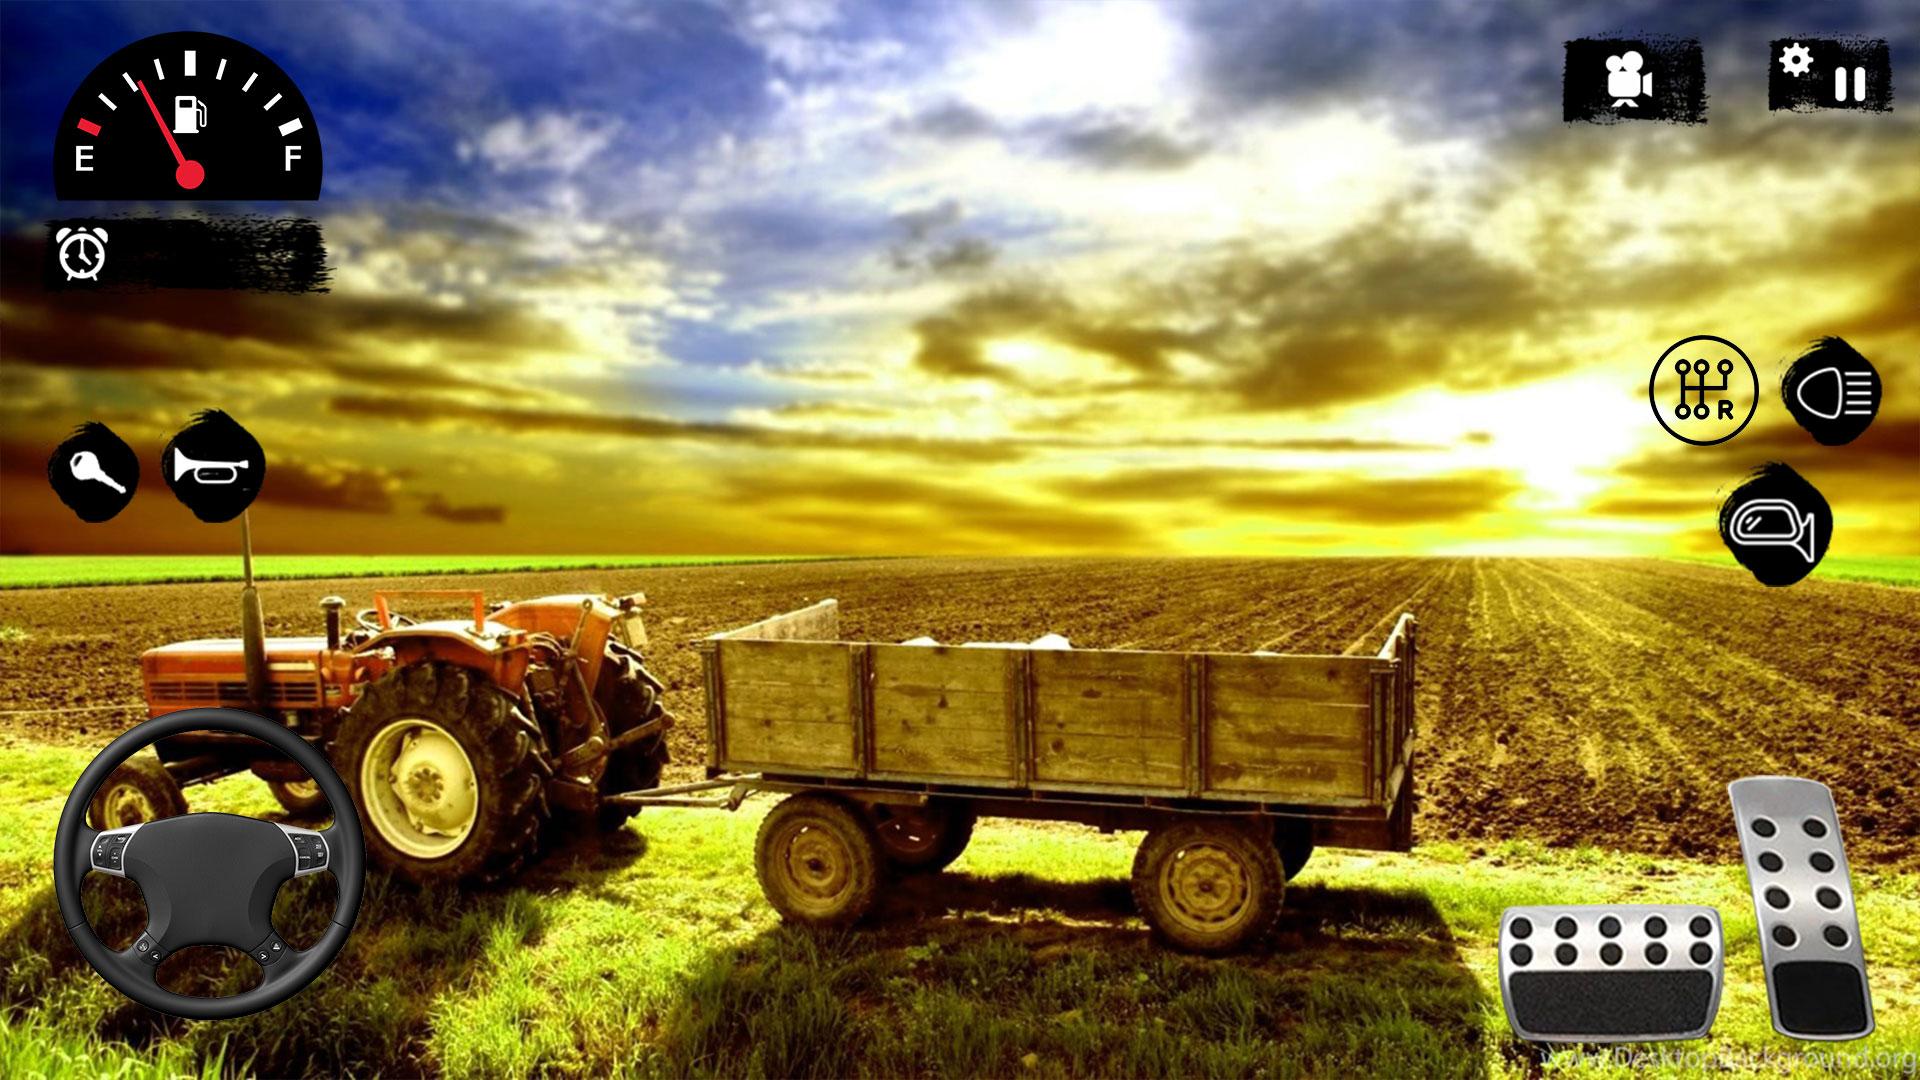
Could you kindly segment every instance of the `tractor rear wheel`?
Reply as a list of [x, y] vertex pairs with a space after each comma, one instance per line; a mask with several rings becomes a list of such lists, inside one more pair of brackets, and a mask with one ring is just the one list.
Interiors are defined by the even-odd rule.
[[149, 753], [136, 755], [114, 770], [96, 791], [89, 805], [88, 820], [93, 828], [104, 830], [153, 821], [185, 814], [189, 810], [182, 788], [166, 770], [157, 757]]
[[453, 664], [422, 662], [395, 669], [368, 685], [341, 722], [334, 759], [340, 763], [363, 820], [366, 845], [376, 862], [421, 885], [465, 880], [489, 884], [513, 876], [534, 856], [548, 812], [544, 781], [550, 773], [534, 725], [521, 713], [516, 700], [477, 672]]
[[945, 869], [965, 851], [974, 830], [976, 815], [971, 807], [961, 802], [933, 801], [919, 807], [876, 805], [872, 812], [875, 835], [881, 851], [893, 868], [906, 873], [933, 873]]
[[1179, 949], [1206, 954], [1228, 954], [1257, 941], [1270, 932], [1280, 913], [1286, 875], [1270, 834], [1233, 820], [1193, 820], [1164, 825], [1149, 832], [1138, 851], [1133, 870], [1132, 890], [1139, 908], [1158, 938]]
[[861, 920], [874, 904], [883, 865], [871, 826], [859, 812], [840, 800], [821, 795], [801, 794], [790, 797], [774, 808], [763, 821], [756, 837], [756, 869], [763, 893], [775, 909], [788, 920], [815, 926], [845, 926]]
[[[615, 737], [668, 716], [662, 701], [664, 687], [644, 666], [639, 655], [614, 645], [608, 647], [594, 696], [607, 721], [609, 733]], [[608, 795], [659, 787], [663, 768], [670, 760], [663, 723], [660, 732], [618, 750], [609, 757], [600, 785], [601, 794]], [[605, 832], [618, 831], [640, 808], [603, 803], [598, 807], [597, 824]]]

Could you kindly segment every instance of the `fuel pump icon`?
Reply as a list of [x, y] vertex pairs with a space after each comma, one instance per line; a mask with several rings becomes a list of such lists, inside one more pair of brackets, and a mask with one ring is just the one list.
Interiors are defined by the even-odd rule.
[[206, 104], [193, 96], [176, 96], [174, 100], [174, 120], [172, 129], [175, 134], [192, 134], [204, 129], [208, 122], [208, 114]]

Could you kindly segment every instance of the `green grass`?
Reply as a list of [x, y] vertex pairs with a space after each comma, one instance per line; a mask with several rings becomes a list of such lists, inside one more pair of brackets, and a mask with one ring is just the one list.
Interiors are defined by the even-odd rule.
[[[1830, 580], [1855, 581], [1903, 587], [1920, 587], [1920, 556], [1837, 556], [1829, 555], [1813, 570], [1812, 577]], [[1720, 566], [1746, 573], [1730, 554], [1680, 556], [1683, 561]]]
[[[1132, 912], [1125, 881], [1137, 835], [987, 822], [953, 872], [896, 885], [867, 929], [819, 934], [782, 927], [760, 898], [750, 862], [758, 811], [648, 810], [625, 832], [558, 851], [509, 890], [415, 890], [372, 877], [353, 938], [332, 970], [270, 1014], [217, 1023], [172, 1022], [127, 1003], [78, 962], [53, 907], [44, 869], [65, 787], [86, 761], [71, 749], [0, 748], [0, 985], [0, 1075], [172, 1076], [220, 1072], [488, 1075], [799, 1076], [1589, 1076], [1693, 1074], [1703, 1062], [1739, 1075], [1825, 1074], [1808, 1052], [1879, 1053], [1883, 1075], [1920, 1060], [1920, 875], [1855, 873], [1880, 1029], [1869, 1041], [1835, 1047], [1793, 1043], [1770, 1032], [1750, 902], [1739, 867], [1512, 843], [1478, 849], [1432, 844], [1411, 857], [1321, 852], [1289, 892], [1288, 911], [1274, 945], [1248, 956], [1211, 961], [1155, 948]], [[1638, 1069], [1571, 1050], [1549, 1058], [1511, 1038], [1498, 999], [1494, 946], [1499, 914], [1507, 904], [1601, 900], [1709, 902], [1726, 920], [1729, 984], [1711, 1040], [1635, 1050], [1706, 1056]], [[317, 934], [332, 897], [324, 875], [283, 888], [275, 923], [297, 945]], [[168, 964], [168, 982], [233, 990], [250, 984], [252, 965], [189, 952]], [[192, 792], [195, 807], [261, 814], [274, 807], [260, 783], [241, 776]], [[108, 894], [123, 881], [91, 884], [102, 933], [132, 936], [140, 919], [137, 900]]]
[[[646, 556], [608, 555], [398, 555], [376, 556], [264, 555], [255, 558], [255, 577], [260, 580], [347, 577], [381, 577], [438, 574], [490, 573], [583, 568], [614, 568], [792, 561], [820, 556], [728, 555]], [[116, 584], [137, 584], [239, 580], [242, 572], [239, 555], [109, 556], [73, 555], [0, 555], [0, 589]]]

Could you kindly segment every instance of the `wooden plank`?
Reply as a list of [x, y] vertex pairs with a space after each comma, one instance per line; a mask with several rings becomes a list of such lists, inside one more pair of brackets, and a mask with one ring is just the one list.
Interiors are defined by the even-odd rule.
[[1300, 760], [1289, 757], [1253, 762], [1222, 757], [1209, 764], [1209, 790], [1216, 794], [1232, 793], [1269, 801], [1307, 802], [1334, 797], [1371, 800], [1366, 788], [1365, 763], [1357, 759], [1346, 762]]
[[1208, 659], [1205, 780], [1208, 791], [1253, 795], [1276, 801], [1338, 797], [1369, 798], [1371, 734], [1376, 715], [1372, 705], [1372, 658], [1210, 655]]
[[808, 607], [770, 617], [736, 629], [713, 635], [714, 639], [832, 641], [838, 638], [838, 608], [836, 599], [824, 599]]
[[1211, 698], [1212, 712], [1210, 731], [1216, 749], [1229, 745], [1244, 745], [1256, 748], [1284, 748], [1301, 752], [1328, 751], [1350, 756], [1356, 763], [1362, 762], [1366, 748], [1371, 710], [1365, 705], [1325, 704], [1282, 700], [1265, 706], [1258, 702], [1243, 700], [1224, 700], [1217, 696]]
[[1369, 701], [1370, 675], [1377, 662], [1369, 657], [1209, 654], [1210, 682], [1213, 693], [1264, 700], [1297, 699], [1312, 701], [1341, 701], [1358, 704]]
[[1094, 783], [1177, 792], [1185, 790], [1188, 737], [1186, 658], [1183, 654], [1161, 653], [1035, 651], [1031, 654], [1035, 783]]
[[722, 670], [723, 706], [721, 710], [723, 765], [751, 761], [761, 766], [857, 769], [860, 762], [851, 698], [852, 648], [842, 643], [769, 642], [727, 639], [716, 642]]
[[874, 770], [895, 773], [922, 773], [941, 778], [1012, 778], [1017, 771], [1016, 709], [1014, 699], [1019, 691], [1017, 672], [1009, 650], [877, 645], [871, 647], [873, 732], [871, 758]]

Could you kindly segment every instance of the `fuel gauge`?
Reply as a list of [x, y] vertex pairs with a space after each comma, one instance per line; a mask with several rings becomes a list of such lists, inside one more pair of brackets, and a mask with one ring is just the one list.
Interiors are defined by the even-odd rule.
[[181, 31], [151, 36], [121, 49], [97, 66], [72, 96], [60, 122], [54, 154], [56, 196], [64, 200], [309, 200], [319, 198], [323, 158], [317, 126], [302, 92], [275, 62], [235, 39], [205, 32]]

